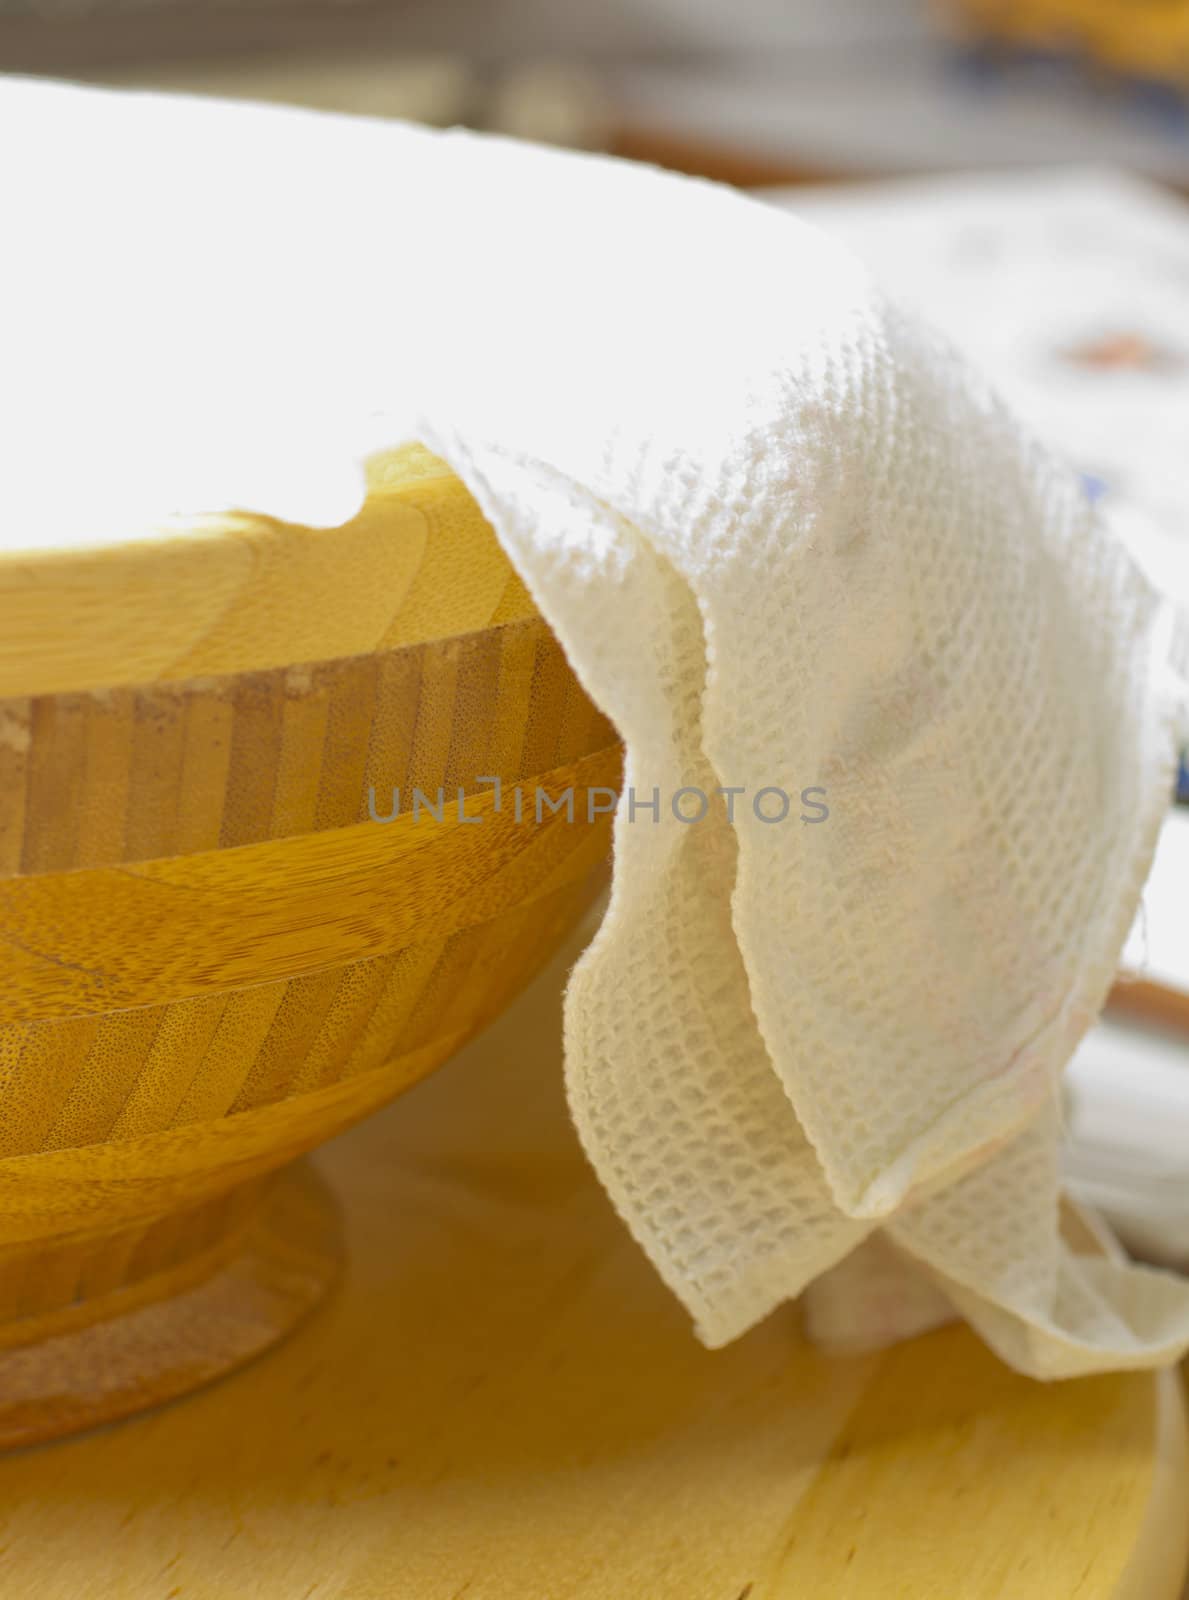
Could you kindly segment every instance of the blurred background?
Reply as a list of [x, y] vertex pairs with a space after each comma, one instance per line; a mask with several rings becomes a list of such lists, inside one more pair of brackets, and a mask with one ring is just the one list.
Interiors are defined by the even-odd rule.
[[574, 0], [0, 0], [0, 65], [7, 70], [145, 83], [504, 129], [562, 142], [606, 147], [746, 184], [1069, 160], [1117, 162], [1177, 185], [1189, 183], [1189, 7], [1177, 0], [602, 0], [585, 6]]
[[[595, 0], [102, 0], [0, 0], [0, 70], [474, 126], [574, 147], [603, 150], [751, 188], [845, 237], [897, 295], [914, 302], [980, 362], [1048, 444], [1066, 457], [1157, 582], [1189, 604], [1189, 123], [1189, 0]], [[1134, 1248], [1154, 1259], [1189, 1265], [1189, 807], [1172, 810], [1110, 1019], [1091, 1035], [1068, 1075], [1071, 1179], [1111, 1215]]]

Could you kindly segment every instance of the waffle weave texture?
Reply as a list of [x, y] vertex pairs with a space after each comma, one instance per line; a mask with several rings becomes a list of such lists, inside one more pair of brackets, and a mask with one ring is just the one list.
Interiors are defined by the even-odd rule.
[[[305, 305], [315, 332], [293, 337], [363, 443], [418, 438], [447, 459], [479, 499], [586, 687], [624, 736], [626, 769], [610, 906], [566, 993], [566, 1070], [573, 1120], [619, 1213], [711, 1344], [723, 1344], [817, 1282], [833, 1336], [890, 1337], [952, 1307], [1019, 1370], [1048, 1377], [1172, 1361], [1189, 1346], [1189, 1288], [1176, 1277], [1082, 1251], [1065, 1237], [1058, 1167], [1060, 1071], [1106, 997], [1171, 791], [1186, 690], [1171, 611], [1138, 573], [1068, 472], [1025, 435], [988, 387], [932, 333], [888, 303], [858, 263], [820, 232], [727, 190], [649, 170], [454, 132], [24, 87], [24, 119], [65, 95], [88, 122], [91, 181], [133, 187], [146, 160], [198, 178], [183, 199], [162, 198], [157, 227], [240, 239], [219, 303], [234, 310], [230, 367], [276, 385], [283, 310]], [[226, 338], [202, 312], [209, 279], [192, 312], [206, 342]], [[899, 1275], [915, 1284], [903, 1300], [886, 1288]]]

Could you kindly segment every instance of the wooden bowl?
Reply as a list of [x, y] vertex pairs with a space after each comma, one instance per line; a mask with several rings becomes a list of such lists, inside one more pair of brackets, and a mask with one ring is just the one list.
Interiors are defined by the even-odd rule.
[[[423, 1077], [501, 1010], [596, 897], [607, 873], [610, 817], [589, 818], [583, 790], [619, 784], [617, 735], [584, 694], [472, 499], [441, 462], [412, 446], [372, 465], [367, 503], [355, 520], [329, 532], [238, 514], [117, 547], [0, 556], [0, 1137], [0, 1444], [28, 1443], [115, 1417], [188, 1390], [265, 1349], [318, 1303], [338, 1261], [334, 1209], [313, 1173], [293, 1160]], [[574, 817], [535, 803], [538, 788], [555, 799], [574, 789]]]

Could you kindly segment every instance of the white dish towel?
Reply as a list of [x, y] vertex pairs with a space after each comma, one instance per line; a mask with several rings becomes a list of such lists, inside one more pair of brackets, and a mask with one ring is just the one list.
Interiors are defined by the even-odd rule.
[[[120, 326], [122, 422], [144, 462], [146, 429], [167, 460], [170, 433], [277, 458], [278, 418], [290, 456], [416, 436], [451, 462], [479, 499], [591, 694], [622, 730], [637, 814], [620, 805], [611, 906], [566, 995], [566, 1066], [573, 1116], [591, 1160], [622, 1216], [710, 1345], [727, 1342], [825, 1275], [823, 1328], [858, 1343], [952, 1305], [1017, 1369], [1046, 1377], [1167, 1362], [1189, 1347], [1189, 1286], [1174, 1276], [1083, 1253], [1062, 1237], [1057, 1080], [1109, 988], [1170, 794], [1175, 739], [1186, 727], [1187, 631], [1130, 564], [1069, 473], [1028, 439], [986, 385], [928, 331], [887, 303], [857, 262], [824, 235], [728, 190], [621, 164], [470, 136], [286, 112], [11, 84], [0, 87], [0, 132], [27, 155], [1, 195], [33, 285], [52, 279], [74, 393], [95, 379], [101, 339]], [[27, 428], [22, 460], [36, 460], [37, 441], [18, 403], [4, 425]], [[24, 338], [44, 332], [25, 301]], [[906, 1310], [904, 1276], [924, 1287]]]

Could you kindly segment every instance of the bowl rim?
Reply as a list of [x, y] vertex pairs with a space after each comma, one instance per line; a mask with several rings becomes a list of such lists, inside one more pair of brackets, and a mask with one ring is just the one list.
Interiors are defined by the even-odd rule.
[[[101, 543], [0, 550], [0, 700], [99, 690], [132, 684], [218, 677], [353, 656], [473, 632], [483, 626], [538, 614], [526, 591], [490, 617], [463, 619], [445, 602], [440, 618], [419, 611], [415, 632], [393, 632], [394, 618], [439, 527], [484, 524], [483, 549], [497, 585], [514, 581], [514, 569], [460, 478], [420, 446], [410, 445], [373, 457], [367, 464], [367, 495], [355, 515], [341, 524], [321, 528], [246, 509], [191, 515], [160, 525], [152, 535]], [[456, 559], [461, 581], [463, 555], [445, 554], [446, 580]]]

